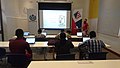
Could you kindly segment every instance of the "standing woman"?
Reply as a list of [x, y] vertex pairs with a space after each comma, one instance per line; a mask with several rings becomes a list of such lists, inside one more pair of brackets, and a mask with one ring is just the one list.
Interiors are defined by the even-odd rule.
[[85, 19], [83, 23], [82, 29], [83, 31], [83, 36], [87, 36], [88, 34], [88, 26], [87, 19]]

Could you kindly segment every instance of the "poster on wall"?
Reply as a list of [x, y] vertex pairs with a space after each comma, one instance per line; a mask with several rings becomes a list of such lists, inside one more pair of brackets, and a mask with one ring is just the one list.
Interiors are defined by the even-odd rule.
[[72, 16], [72, 34], [77, 34], [77, 31], [81, 31], [82, 23], [82, 9], [77, 9], [73, 11]]
[[37, 13], [35, 9], [27, 9], [27, 13], [28, 25], [28, 31], [31, 33], [36, 34], [38, 29], [37, 26], [38, 28], [37, 21]]
[[37, 21], [37, 15], [35, 10], [33, 9], [27, 9], [27, 17], [29, 22], [33, 22]]

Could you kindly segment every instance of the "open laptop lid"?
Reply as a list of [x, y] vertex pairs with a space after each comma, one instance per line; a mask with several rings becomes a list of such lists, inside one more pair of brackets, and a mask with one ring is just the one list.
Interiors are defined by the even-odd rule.
[[82, 32], [77, 32], [77, 36], [80, 37], [82, 37]]
[[83, 37], [83, 42], [90, 39], [90, 37]]
[[45, 32], [40, 33], [46, 36], [48, 34]]
[[28, 36], [30, 32], [26, 31], [24, 32], [24, 36]]
[[27, 37], [26, 39], [26, 43], [27, 42], [30, 44], [34, 44], [35, 42], [35, 37]]

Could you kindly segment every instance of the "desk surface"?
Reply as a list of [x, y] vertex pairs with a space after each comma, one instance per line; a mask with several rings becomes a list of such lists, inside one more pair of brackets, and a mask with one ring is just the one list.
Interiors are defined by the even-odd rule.
[[[53, 47], [55, 45], [47, 45], [48, 41], [43, 41], [45, 42], [41, 41], [43, 42], [35, 42], [35, 44], [30, 44], [30, 47]], [[9, 41], [3, 41], [5, 42], [0, 42], [0, 47], [9, 47]], [[83, 42], [72, 42], [74, 46], [74, 47], [78, 47], [78, 44], [81, 44]], [[106, 44], [106, 47], [109, 48], [110, 48], [110, 45]]]
[[[55, 38], [56, 35], [47, 35], [46, 38]], [[76, 35], [71, 35], [72, 38], [81, 38], [83, 37], [79, 37]]]
[[[30, 47], [53, 47], [55, 45], [47, 45], [48, 41], [43, 41], [45, 42], [35, 42], [35, 44], [30, 44]], [[0, 42], [0, 47], [9, 47], [9, 42], [7, 41], [3, 42]], [[78, 44], [83, 42], [72, 42], [74, 46], [74, 47], [78, 47]]]
[[120, 68], [120, 60], [86, 60], [76, 61], [72, 60], [74, 61], [32, 61], [28, 67], [29, 68]]
[[[43, 41], [45, 42], [35, 42], [35, 44], [30, 44], [30, 47], [53, 47], [55, 45], [47, 45], [48, 41]], [[9, 47], [9, 42], [7, 41], [3, 41], [5, 42], [0, 42], [0, 47]], [[78, 44], [83, 42], [72, 42], [74, 46], [74, 47], [78, 47]]]
[[[46, 41], [44, 42], [35, 42], [35, 44], [30, 44], [30, 47], [54, 47], [52, 45], [50, 46], [47, 45], [48, 42]], [[9, 47], [9, 41], [3, 41], [5, 42], [0, 42], [0, 47]]]

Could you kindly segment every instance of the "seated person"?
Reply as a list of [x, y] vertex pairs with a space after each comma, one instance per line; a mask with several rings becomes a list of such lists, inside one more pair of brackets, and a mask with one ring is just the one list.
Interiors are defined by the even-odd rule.
[[[61, 33], [64, 32], [65, 33], [67, 38], [71, 38], [71, 30], [69, 29], [64, 30], [66, 31], [62, 30], [61, 29]], [[56, 35], [55, 38], [60, 39], [60, 33]]]
[[[32, 51], [29, 45], [26, 41], [24, 37], [23, 36], [23, 30], [21, 29], [17, 29], [15, 33], [15, 35], [18, 37], [16, 39], [12, 40], [9, 41], [9, 45], [10, 53], [13, 54], [25, 54], [27, 59], [26, 59], [27, 61], [28, 59], [29, 63], [32, 58]], [[19, 61], [18, 60], [18, 62], [19, 62]]]
[[[43, 33], [42, 35], [42, 29], [39, 28], [38, 31], [38, 33], [35, 37], [35, 41], [46, 41], [46, 37]], [[43, 54], [44, 52], [44, 48], [37, 48], [40, 53]]]
[[71, 38], [71, 30], [70, 29], [66, 29], [66, 36], [67, 38]]
[[41, 35], [42, 31], [39, 27], [38, 32], [38, 34], [34, 37], [39, 38], [45, 38], [47, 37], [43, 34], [42, 33]]
[[105, 45], [102, 40], [98, 40], [96, 39], [96, 35], [95, 31], [91, 31], [89, 35], [90, 35], [90, 39], [85, 41], [81, 44], [78, 45], [78, 47], [80, 51], [80, 59], [85, 59], [89, 58], [88, 55], [88, 53], [91, 53], [102, 52], [102, 48], [105, 48]]
[[56, 41], [55, 45], [55, 49], [56, 55], [61, 54], [69, 54], [70, 53], [70, 49], [73, 48], [74, 48], [74, 46], [71, 41], [67, 40], [66, 39], [66, 35], [63, 31], [61, 34], [60, 32], [60, 40]]
[[88, 36], [88, 26], [89, 26], [87, 22], [87, 19], [85, 19], [83, 23], [82, 29], [83, 31], [83, 36]]
[[60, 33], [64, 32], [64, 28], [63, 30], [60, 30], [62, 31], [55, 36], [56, 39], [60, 39]]

